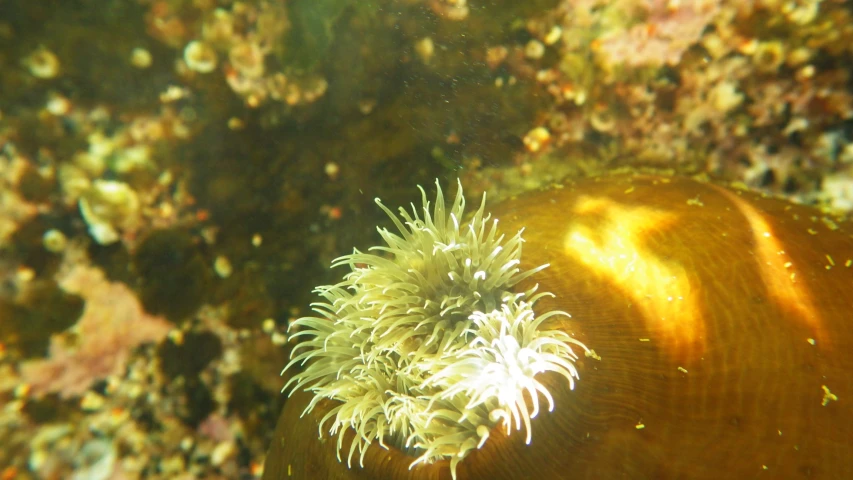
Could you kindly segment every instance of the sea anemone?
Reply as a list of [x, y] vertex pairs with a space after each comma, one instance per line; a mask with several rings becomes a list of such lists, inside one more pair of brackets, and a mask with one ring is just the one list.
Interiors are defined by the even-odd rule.
[[[525, 230], [524, 256], [504, 256], [495, 266], [519, 258], [492, 309], [455, 317], [484, 337], [451, 368], [436, 362], [420, 384], [401, 386], [469, 398], [445, 403], [458, 409], [436, 414], [426, 428], [452, 428], [460, 408], [491, 401], [496, 413], [485, 428], [465, 429], [452, 445], [468, 455], [454, 467], [459, 480], [641, 479], [787, 478], [853, 478], [853, 409], [845, 406], [853, 393], [853, 225], [804, 206], [679, 176], [616, 174], [571, 182], [518, 196], [489, 207], [505, 231]], [[305, 372], [305, 390], [294, 392], [284, 406], [264, 466], [264, 480], [450, 480], [453, 457], [431, 455], [435, 462], [410, 465], [430, 447], [396, 447], [390, 432], [380, 443], [378, 422], [360, 433], [360, 413], [349, 414], [354, 427], [338, 426], [344, 445], [362, 446], [360, 468], [335, 460], [338, 443], [318, 436], [350, 406], [340, 400], [317, 397]], [[337, 345], [355, 329], [337, 330], [338, 314], [358, 293], [343, 282], [319, 310], [331, 316], [308, 327], [329, 338], [327, 345]], [[328, 361], [325, 388], [340, 380], [344, 389], [360, 371], [337, 370]], [[410, 373], [414, 353], [384, 366], [400, 380]], [[430, 222], [411, 217], [398, 237], [405, 244]], [[406, 417], [419, 399], [416, 395], [409, 404], [395, 404], [376, 419]], [[554, 411], [525, 421], [524, 412], [534, 417], [534, 397], [543, 408], [554, 404]], [[489, 238], [466, 226], [455, 238]], [[599, 355], [583, 355], [571, 337], [593, 347]], [[380, 269], [358, 257], [352, 273], [357, 279], [361, 268]], [[432, 221], [453, 230], [456, 223], [432, 212]], [[432, 241], [422, 254], [406, 259], [432, 262]], [[540, 359], [556, 370], [532, 375], [524, 369], [541, 370]], [[545, 263], [550, 265], [507, 287], [519, 276]], [[317, 349], [316, 336], [309, 334], [305, 352]], [[338, 353], [345, 359], [362, 354], [358, 348]], [[554, 296], [530, 292], [537, 282]], [[419, 283], [400, 293], [419, 297]], [[391, 263], [399, 260], [390, 244], [385, 250]], [[574, 367], [582, 380], [571, 390], [573, 374]], [[308, 362], [308, 370], [325, 361], [322, 356]], [[580, 354], [571, 363], [566, 345]], [[482, 269], [472, 263], [470, 281]], [[351, 307], [374, 312], [368, 303]], [[451, 449], [443, 442], [432, 453]], [[405, 279], [409, 268], [395, 267]], [[395, 343], [376, 335], [373, 342]], [[417, 353], [425, 340], [408, 348]], [[475, 258], [489, 258], [490, 249]]]
[[[465, 200], [460, 185], [453, 203], [447, 207], [438, 181], [434, 210], [421, 187], [422, 207], [412, 206], [411, 213], [400, 207], [398, 216], [376, 199], [396, 227], [396, 233], [384, 228], [377, 229], [386, 245], [373, 247], [368, 254], [357, 250], [334, 261], [332, 267], [345, 266], [351, 269], [340, 283], [315, 289], [323, 300], [312, 305], [318, 316], [297, 319], [291, 326], [292, 339], [305, 339], [295, 347], [285, 372], [303, 364], [306, 368], [293, 376], [284, 388], [292, 393], [305, 389], [315, 395], [302, 414], [309, 414], [323, 398], [340, 402], [319, 421], [320, 435], [337, 435], [338, 461], [345, 448], [348, 466], [357, 451], [362, 465], [369, 445], [393, 446], [415, 457], [410, 466], [448, 458], [454, 479], [457, 464], [473, 450], [482, 447], [494, 425], [501, 425], [507, 434], [524, 429], [527, 443], [531, 441], [530, 421], [540, 411], [540, 395], [546, 400], [549, 412], [556, 406], [547, 388], [536, 379], [542, 372], [557, 372], [573, 388], [576, 375], [574, 345], [589, 354], [588, 348], [565, 332], [547, 327], [549, 320], [569, 314], [557, 310], [535, 313], [535, 302], [551, 294], [536, 292], [536, 284], [518, 293], [513, 287], [549, 265], [521, 270], [522, 229], [509, 238], [499, 232], [498, 222], [485, 213], [485, 196], [471, 218], [465, 222]], [[356, 433], [348, 448], [345, 444], [345, 432], [350, 428]]]

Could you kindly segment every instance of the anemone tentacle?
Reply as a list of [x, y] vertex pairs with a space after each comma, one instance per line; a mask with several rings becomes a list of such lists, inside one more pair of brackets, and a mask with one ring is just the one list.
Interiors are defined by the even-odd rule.
[[[485, 212], [486, 196], [467, 222], [461, 184], [452, 203], [446, 205], [439, 182], [433, 208], [421, 187], [422, 207], [400, 208], [396, 214], [376, 198], [377, 205], [388, 215], [398, 232], [377, 228], [385, 244], [340, 257], [331, 265], [350, 267], [340, 283], [315, 289], [322, 300], [311, 306], [317, 316], [300, 318], [291, 324], [291, 339], [301, 340], [284, 370], [305, 366], [284, 385], [291, 394], [304, 388], [316, 395], [302, 414], [308, 414], [322, 398], [341, 402], [320, 420], [320, 435], [337, 436], [338, 459], [351, 465], [356, 454], [361, 462], [370, 443], [398, 448], [416, 457], [411, 466], [448, 458], [454, 479], [458, 462], [487, 441], [491, 427], [500, 426], [509, 434], [524, 429], [528, 444], [531, 440], [530, 422], [540, 411], [540, 395], [551, 412], [555, 401], [535, 376], [548, 370], [564, 376], [572, 389], [577, 376], [573, 346], [589, 352], [586, 346], [562, 331], [544, 328], [547, 318], [569, 315], [562, 311], [535, 312], [535, 302], [549, 293], [536, 293], [537, 286], [518, 293], [515, 286], [549, 265], [521, 271], [522, 229], [509, 238], [498, 230], [498, 221]], [[344, 431], [351, 428], [356, 434], [350, 446], [344, 446]]]

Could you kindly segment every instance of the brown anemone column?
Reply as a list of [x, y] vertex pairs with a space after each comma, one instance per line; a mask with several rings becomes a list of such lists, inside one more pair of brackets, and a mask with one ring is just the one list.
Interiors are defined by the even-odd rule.
[[[848, 223], [837, 224], [816, 210], [680, 177], [609, 176], [529, 194], [489, 208], [506, 234], [525, 227], [524, 269], [550, 262], [550, 267], [533, 277], [543, 291], [556, 293], [555, 299], [542, 299], [535, 309], [560, 309], [572, 315], [559, 326], [596, 351], [601, 360], [586, 357], [577, 362], [580, 379], [572, 392], [561, 378], [544, 378], [555, 401], [554, 412], [543, 411], [533, 422], [530, 446], [518, 432], [509, 438], [496, 428], [484, 446], [458, 465], [458, 479], [769, 478], [853, 478], [853, 311], [853, 227]], [[363, 466], [350, 468], [336, 459], [336, 438], [319, 440], [318, 421], [329, 410], [326, 404], [299, 418], [310, 396], [300, 392], [286, 402], [265, 467], [264, 479], [450, 479], [447, 461], [408, 470], [413, 458], [372, 444]]]

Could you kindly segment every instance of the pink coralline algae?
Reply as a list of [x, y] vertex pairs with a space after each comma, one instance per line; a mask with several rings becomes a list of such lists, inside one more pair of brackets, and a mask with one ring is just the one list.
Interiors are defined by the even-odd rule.
[[648, 14], [645, 21], [633, 26], [627, 31], [620, 31], [614, 35], [600, 40], [599, 52], [611, 64], [626, 64], [633, 67], [650, 66], [675, 65], [679, 63], [684, 52], [699, 41], [705, 29], [713, 20], [719, 9], [719, 0], [699, 0], [687, 2], [671, 2], [667, 0], [645, 0], [642, 6]]
[[75, 264], [58, 277], [59, 284], [65, 291], [81, 296], [85, 301], [84, 310], [80, 319], [69, 331], [51, 338], [48, 358], [28, 361], [21, 365], [21, 378], [30, 385], [30, 394], [38, 397], [51, 393], [57, 393], [64, 398], [78, 396], [86, 392], [94, 381], [123, 374], [132, 351], [144, 343], [161, 341], [172, 327], [164, 318], [148, 315], [132, 291], [124, 283], [108, 281], [101, 270], [84, 264]]

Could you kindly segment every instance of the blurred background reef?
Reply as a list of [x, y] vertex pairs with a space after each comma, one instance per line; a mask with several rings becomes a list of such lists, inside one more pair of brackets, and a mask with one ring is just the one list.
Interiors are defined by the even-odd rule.
[[385, 224], [374, 197], [393, 207], [417, 199], [415, 185], [460, 178], [472, 200], [486, 191], [492, 201], [559, 181], [615, 169], [650, 169], [709, 178], [819, 207], [830, 217], [846, 216], [853, 206], [853, 3], [840, 0], [215, 0], [5, 0], [0, 3], [0, 446], [0, 479], [257, 478], [283, 399], [279, 374], [289, 352], [285, 334], [288, 322], [308, 312], [312, 286], [335, 282], [341, 273], [327, 268], [334, 257], [377, 243], [376, 223]]

